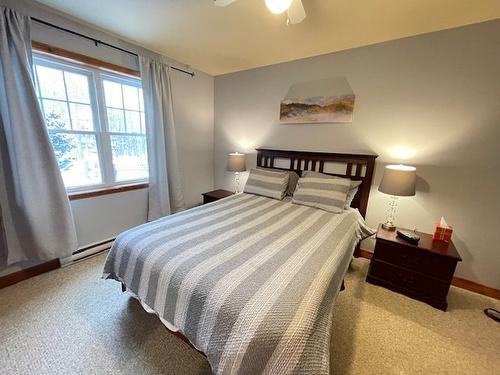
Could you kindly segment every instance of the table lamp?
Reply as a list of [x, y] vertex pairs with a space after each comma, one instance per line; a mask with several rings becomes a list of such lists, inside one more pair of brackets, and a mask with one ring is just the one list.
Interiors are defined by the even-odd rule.
[[239, 183], [240, 185], [239, 176], [240, 172], [246, 171], [245, 154], [236, 152], [228, 154], [228, 161], [227, 170], [234, 173], [235, 194], [239, 192]]
[[389, 206], [387, 220], [382, 226], [385, 230], [393, 230], [396, 228], [394, 224], [395, 216], [395, 212], [397, 207], [398, 197], [403, 196], [415, 196], [416, 174], [416, 168], [411, 166], [401, 165], [389, 165], [385, 167], [383, 177], [378, 189], [381, 192], [391, 196], [391, 200]]

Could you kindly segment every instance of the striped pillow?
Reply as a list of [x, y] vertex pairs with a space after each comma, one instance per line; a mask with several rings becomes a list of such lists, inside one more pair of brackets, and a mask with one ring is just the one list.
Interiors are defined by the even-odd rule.
[[306, 172], [304, 177], [300, 178], [295, 192], [293, 196], [292, 202], [298, 204], [319, 208], [334, 213], [342, 213], [346, 203], [347, 195], [350, 189], [351, 185], [350, 179], [331, 176], [315, 172]]
[[362, 181], [355, 181], [351, 180], [351, 185], [347, 195], [346, 202], [344, 208], [345, 209], [349, 209], [359, 189], [360, 184], [361, 186]]
[[288, 184], [286, 192], [287, 197], [288, 196], [293, 196], [293, 194], [296, 188], [299, 178], [300, 178], [298, 174], [294, 171], [289, 171], [271, 168], [261, 167], [256, 167], [259, 169], [274, 171], [282, 172], [283, 173], [287, 173], [289, 176]]
[[287, 172], [274, 171], [251, 168], [244, 190], [245, 193], [255, 194], [265, 196], [276, 199], [282, 200], [287, 191], [289, 176]]

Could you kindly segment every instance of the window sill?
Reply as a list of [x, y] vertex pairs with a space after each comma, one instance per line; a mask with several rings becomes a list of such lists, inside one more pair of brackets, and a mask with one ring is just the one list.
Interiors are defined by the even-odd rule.
[[91, 190], [86, 191], [72, 192], [68, 193], [68, 197], [70, 201], [74, 200], [85, 199], [105, 195], [113, 194], [118, 193], [135, 190], [144, 189], [150, 185], [146, 182], [147, 183], [138, 183], [109, 187]]

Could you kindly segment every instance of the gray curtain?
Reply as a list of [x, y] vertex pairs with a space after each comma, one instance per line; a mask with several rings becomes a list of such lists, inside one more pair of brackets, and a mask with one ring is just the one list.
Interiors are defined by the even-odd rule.
[[20, 14], [8, 8], [0, 7], [0, 191], [0, 202], [5, 237], [7, 245], [0, 249], [0, 267], [27, 260], [43, 261], [68, 256], [77, 248], [76, 233], [69, 203], [55, 156], [48, 135], [34, 90], [31, 49], [31, 27], [29, 17]]
[[153, 220], [184, 209], [184, 201], [179, 170], [173, 110], [173, 103], [169, 65], [141, 56], [140, 61], [140, 68], [144, 97], [146, 124], [148, 144], [149, 179], [148, 220]]

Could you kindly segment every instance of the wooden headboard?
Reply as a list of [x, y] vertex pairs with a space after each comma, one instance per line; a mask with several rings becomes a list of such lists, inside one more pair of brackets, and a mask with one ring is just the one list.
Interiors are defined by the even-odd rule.
[[366, 213], [371, 184], [374, 170], [376, 155], [370, 154], [357, 154], [335, 153], [313, 152], [300, 151], [280, 150], [264, 148], [257, 148], [257, 166], [261, 167], [295, 171], [300, 175], [304, 171], [310, 170], [336, 176], [348, 178], [352, 180], [361, 180], [362, 182], [351, 206], [358, 209], [362, 216], [365, 217]]

